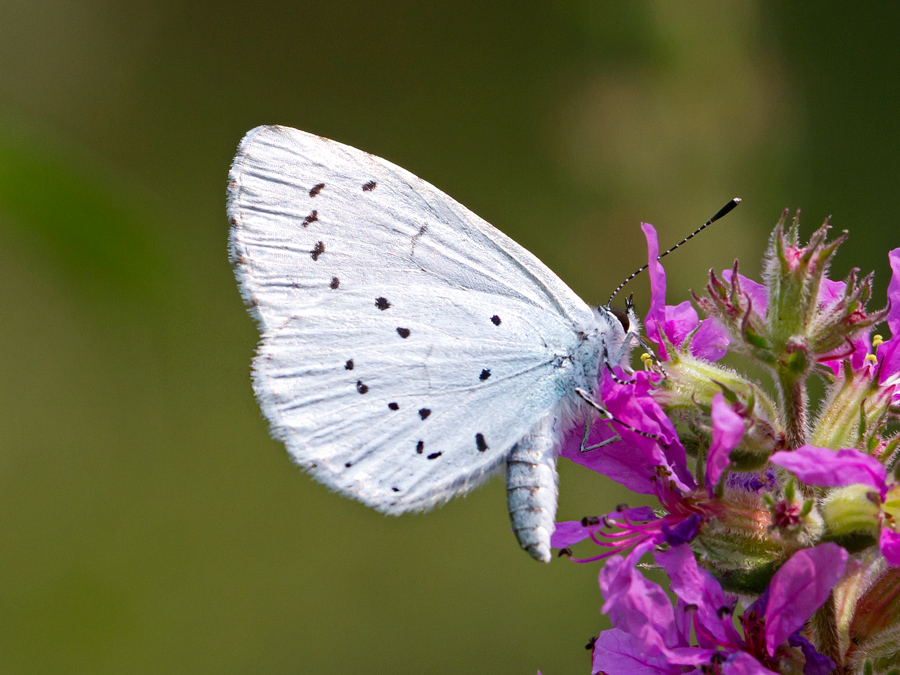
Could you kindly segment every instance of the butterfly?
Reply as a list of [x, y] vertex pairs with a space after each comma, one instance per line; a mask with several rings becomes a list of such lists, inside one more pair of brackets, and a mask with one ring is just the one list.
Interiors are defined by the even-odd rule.
[[590, 416], [602, 368], [625, 365], [639, 338], [640, 323], [632, 308], [625, 313], [586, 304], [535, 256], [435, 187], [390, 162], [332, 140], [282, 126], [260, 126], [245, 134], [229, 174], [227, 209], [231, 227], [229, 250], [242, 295], [259, 325], [261, 340], [252, 368], [252, 385], [274, 437], [284, 442], [293, 460], [326, 486], [387, 514], [426, 510], [471, 489], [505, 466], [509, 513], [520, 545], [534, 558], [548, 563], [557, 503], [556, 457], [565, 434]]

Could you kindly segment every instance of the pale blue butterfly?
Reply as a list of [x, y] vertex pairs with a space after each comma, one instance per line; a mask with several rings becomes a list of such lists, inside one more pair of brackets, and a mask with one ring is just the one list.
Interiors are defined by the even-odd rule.
[[262, 339], [253, 364], [253, 387], [274, 436], [284, 442], [295, 461], [322, 483], [389, 515], [428, 509], [476, 486], [505, 464], [510, 517], [517, 540], [536, 559], [548, 562], [557, 502], [556, 456], [564, 435], [589, 416], [601, 367], [624, 365], [638, 340], [639, 322], [632, 309], [626, 315], [586, 304], [532, 254], [433, 186], [387, 161], [333, 141], [290, 128], [269, 125], [251, 130], [242, 140], [230, 173], [227, 208], [231, 224], [230, 253], [243, 296], [259, 323]]

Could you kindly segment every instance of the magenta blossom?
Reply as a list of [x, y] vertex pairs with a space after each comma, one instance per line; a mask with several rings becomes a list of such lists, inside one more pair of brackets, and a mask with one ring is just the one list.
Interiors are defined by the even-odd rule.
[[601, 517], [587, 517], [579, 521], [565, 521], [558, 523], [551, 539], [551, 546], [561, 549], [560, 555], [571, 554], [569, 547], [588, 538], [602, 549], [602, 553], [586, 558], [571, 558], [573, 562], [588, 563], [609, 558], [635, 548], [642, 548], [645, 544], [660, 545], [676, 545], [689, 542], [696, 536], [703, 521], [702, 514], [686, 502], [677, 502], [676, 512], [659, 516], [650, 507], [623, 508]]
[[666, 277], [664, 269], [658, 259], [659, 249], [657, 234], [654, 227], [646, 222], [641, 225], [648, 244], [649, 272], [651, 287], [651, 300], [645, 323], [648, 337], [658, 345], [661, 359], [669, 358], [661, 333], [670, 343], [678, 347], [691, 335], [690, 352], [693, 356], [711, 361], [716, 361], [724, 356], [730, 341], [727, 330], [714, 318], [699, 320], [698, 314], [689, 301], [683, 302], [676, 306], [665, 305], [666, 285]]
[[636, 492], [644, 494], [654, 494], [658, 492], [659, 467], [670, 474], [678, 489], [685, 492], [697, 487], [688, 467], [686, 452], [678, 437], [675, 427], [652, 395], [657, 375], [644, 371], [628, 375], [618, 368], [614, 373], [604, 372], [601, 378], [600, 392], [605, 406], [615, 421], [601, 420], [592, 427], [586, 447], [601, 446], [582, 452], [580, 433], [571, 435], [562, 448], [562, 455], [590, 469], [607, 476]]
[[843, 487], [859, 484], [874, 488], [878, 496], [870, 498], [879, 500], [881, 527], [879, 546], [887, 562], [896, 567], [900, 567], [900, 534], [895, 530], [900, 519], [900, 486], [888, 484], [886, 468], [875, 458], [852, 448], [837, 450], [806, 445], [792, 451], [775, 452], [771, 458], [771, 462], [792, 472], [802, 481], [809, 484], [830, 487]]
[[[653, 226], [642, 225], [648, 246], [651, 301], [644, 325], [657, 355], [644, 355], [642, 372], [605, 365], [598, 375], [598, 413], [565, 443], [561, 454], [640, 493], [657, 495], [659, 509], [620, 507], [605, 516], [559, 523], [551, 543], [571, 557], [570, 545], [594, 549], [576, 562], [605, 561], [599, 581], [612, 627], [591, 643], [593, 672], [611, 675], [734, 675], [863, 673], [899, 662], [896, 634], [900, 621], [900, 594], [895, 593], [900, 563], [900, 485], [884, 466], [898, 451], [896, 428], [900, 398], [900, 249], [890, 252], [892, 278], [886, 308], [869, 311], [873, 275], [858, 278], [855, 270], [842, 282], [826, 276], [843, 235], [829, 242], [827, 222], [801, 245], [798, 218], [786, 226], [783, 216], [776, 226], [763, 262], [765, 285], [740, 276], [738, 262], [719, 277], [712, 271], [704, 293], [692, 299], [710, 318], [701, 322], [690, 303], [666, 306], [666, 279]], [[714, 363], [728, 348], [771, 376], [762, 382], [734, 366]], [[644, 576], [639, 562], [650, 552], [672, 582], [665, 590]], [[809, 381], [821, 375], [829, 386], [820, 412], [810, 412]], [[872, 328], [886, 319], [893, 337], [869, 339]], [[808, 438], [833, 449], [855, 444], [871, 453], [809, 447]], [[821, 490], [795, 489], [797, 479], [787, 471]]]
[[713, 435], [707, 458], [706, 483], [708, 494], [712, 497], [714, 488], [730, 463], [730, 452], [736, 448], [743, 438], [744, 428], [743, 418], [727, 403], [722, 393], [717, 393], [713, 399], [711, 409], [711, 415], [713, 426]]
[[[600, 574], [600, 584], [606, 601], [602, 610], [609, 615], [613, 629], [602, 632], [593, 645], [593, 674], [603, 672], [609, 675], [635, 675], [639, 674], [680, 675], [686, 672], [715, 672], [724, 675], [752, 674], [761, 675], [778, 672], [780, 660], [803, 658], [805, 675], [827, 675], [835, 664], [814, 650], [798, 633], [813, 612], [825, 602], [833, 585], [842, 577], [847, 560], [847, 552], [835, 544], [827, 543], [814, 548], [797, 552], [775, 574], [766, 593], [739, 617], [740, 632], [735, 627], [733, 617], [736, 599], [725, 594], [719, 584], [709, 572], [701, 568], [687, 545], [674, 546], [665, 552], [655, 554], [656, 562], [668, 573], [677, 602], [673, 609], [661, 587], [643, 577], [635, 567], [641, 555], [649, 550], [649, 545], [635, 549], [628, 557], [611, 559]], [[802, 657], [789, 647], [799, 647]]]
[[605, 552], [576, 562], [587, 562], [607, 558], [647, 542], [677, 544], [695, 537], [704, 518], [690, 496], [697, 486], [688, 466], [686, 453], [673, 424], [652, 395], [658, 374], [641, 371], [628, 376], [619, 368], [614, 373], [606, 372], [601, 378], [601, 392], [605, 406], [615, 420], [601, 420], [593, 426], [584, 445], [581, 434], [571, 435], [563, 446], [562, 455], [618, 482], [637, 493], [656, 495], [666, 513], [659, 517], [650, 509], [620, 510], [604, 517], [558, 523], [551, 542], [554, 547], [565, 548], [588, 537]]
[[900, 247], [889, 252], [889, 260], [892, 271], [892, 276], [887, 293], [889, 309], [886, 321], [891, 332], [891, 338], [878, 345], [876, 355], [878, 382], [882, 387], [895, 386], [900, 383]]

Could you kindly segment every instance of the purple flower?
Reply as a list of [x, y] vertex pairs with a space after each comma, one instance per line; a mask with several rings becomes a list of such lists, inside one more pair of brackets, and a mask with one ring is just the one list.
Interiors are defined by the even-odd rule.
[[890, 251], [888, 255], [892, 272], [892, 276], [887, 293], [887, 298], [890, 305], [890, 309], [886, 320], [892, 336], [900, 336], [900, 247]]
[[[864, 366], [866, 357], [870, 351], [871, 345], [869, 335], [866, 333], [854, 339], [845, 347], [836, 350], [832, 354], [820, 357], [819, 362], [828, 367], [836, 374], [840, 374], [843, 360], [849, 358], [853, 369], [858, 370]], [[827, 308], [843, 301], [847, 285], [845, 281], [835, 281], [823, 277], [819, 292], [818, 299], [823, 308]]]
[[648, 337], [658, 345], [660, 358], [667, 359], [668, 355], [662, 335], [674, 346], [680, 347], [686, 338], [690, 337], [690, 352], [693, 356], [711, 361], [715, 361], [723, 357], [730, 342], [728, 332], [718, 320], [711, 318], [700, 321], [697, 312], [688, 300], [676, 306], [665, 305], [666, 285], [666, 277], [664, 269], [658, 259], [659, 249], [657, 234], [653, 226], [643, 222], [641, 226], [647, 240], [649, 260], [649, 273], [651, 285], [651, 300], [645, 323]]
[[614, 523], [618, 521], [633, 523], [638, 523], [656, 520], [657, 516], [650, 507], [625, 508], [623, 507], [602, 517], [584, 518], [579, 521], [565, 521], [557, 523], [555, 530], [551, 537], [551, 545], [555, 548], [566, 548], [592, 536], [603, 523]]
[[772, 491], [778, 486], [778, 481], [774, 471], [770, 467], [762, 472], [732, 473], [727, 476], [726, 480], [726, 484], [730, 489], [739, 490], [746, 492]]
[[713, 489], [718, 483], [720, 478], [730, 463], [730, 452], [738, 446], [743, 438], [744, 424], [742, 417], [727, 403], [722, 393], [717, 393], [712, 400], [711, 415], [713, 427], [713, 436], [707, 457], [706, 478], [706, 487], [709, 495], [713, 496]]
[[587, 448], [604, 443], [603, 447], [581, 452], [581, 434], [571, 434], [564, 443], [561, 454], [575, 462], [606, 476], [641, 494], [656, 494], [659, 490], [659, 467], [670, 473], [679, 490], [686, 492], [695, 488], [696, 484], [687, 465], [687, 456], [672, 422], [651, 394], [657, 375], [642, 370], [629, 376], [617, 368], [615, 378], [609, 373], [604, 373], [601, 379], [600, 391], [604, 405], [616, 421], [602, 420], [592, 426], [588, 439]]
[[889, 252], [889, 260], [892, 271], [892, 276], [887, 293], [889, 309], [886, 321], [891, 332], [891, 338], [878, 346], [876, 354], [878, 373], [878, 382], [882, 387], [894, 386], [900, 383], [900, 247]]
[[883, 497], [887, 490], [885, 468], [877, 459], [852, 448], [835, 451], [828, 448], [821, 448], [809, 445], [805, 445], [792, 451], [779, 451], [771, 456], [770, 461], [794, 473], [801, 481], [814, 485], [837, 487], [861, 483], [877, 488]]
[[572, 434], [563, 444], [562, 455], [620, 483], [637, 493], [656, 495], [667, 514], [658, 517], [651, 509], [630, 509], [614, 512], [604, 517], [558, 523], [551, 541], [554, 547], [565, 548], [586, 538], [605, 550], [601, 554], [583, 559], [572, 559], [576, 562], [590, 562], [607, 558], [647, 542], [676, 544], [689, 541], [696, 536], [704, 519], [701, 509], [695, 506], [694, 492], [697, 486], [687, 464], [687, 456], [672, 422], [651, 394], [658, 374], [642, 371], [629, 376], [617, 368], [615, 374], [603, 373], [600, 390], [606, 408], [615, 419], [598, 421], [591, 429], [585, 446], [592, 449], [582, 451], [582, 434]]
[[883, 527], [879, 539], [879, 547], [887, 562], [896, 567], [900, 567], [900, 534], [887, 527]]
[[848, 557], [847, 552], [837, 544], [825, 543], [811, 549], [804, 549], [797, 552], [774, 574], [768, 590], [768, 602], [766, 608], [765, 642], [769, 655], [775, 655], [775, 649], [803, 626], [805, 622], [828, 598], [832, 588], [842, 578]]
[[683, 674], [685, 667], [700, 667], [705, 672], [766, 674], [775, 672], [786, 642], [801, 647], [806, 661], [804, 672], [810, 675], [825, 674], [836, 666], [817, 652], [797, 634], [811, 614], [826, 601], [832, 587], [843, 574], [848, 555], [841, 547], [827, 542], [813, 549], [799, 551], [776, 572], [766, 593], [738, 619], [743, 632], [736, 630], [732, 616], [737, 600], [725, 594], [713, 576], [698, 565], [688, 545], [679, 545], [655, 554], [656, 561], [668, 574], [677, 602], [673, 610], [660, 586], [645, 579], [635, 568], [640, 557], [650, 549], [651, 543], [637, 548], [626, 558], [613, 558], [600, 574], [600, 585], [606, 601], [602, 610], [609, 615], [613, 628], [600, 634], [593, 647], [593, 673], [604, 672], [608, 675]]
[[689, 542], [696, 536], [703, 521], [703, 516], [685, 504], [679, 506], [677, 512], [659, 516], [650, 507], [623, 508], [601, 517], [587, 517], [579, 521], [564, 521], [556, 524], [556, 528], [551, 538], [551, 546], [561, 549], [561, 554], [571, 554], [568, 547], [589, 538], [594, 544], [603, 549], [603, 553], [587, 558], [571, 558], [573, 562], [587, 563], [605, 559], [648, 544], [653, 545], [666, 544], [675, 545]]
[[866, 485], [875, 489], [880, 497], [881, 515], [881, 533], [879, 539], [879, 548], [889, 564], [900, 567], [900, 535], [893, 528], [897, 522], [891, 496], [896, 491], [888, 484], [886, 468], [875, 458], [852, 448], [836, 450], [805, 445], [793, 451], [783, 451], [775, 453], [770, 458], [772, 462], [792, 472], [802, 481], [809, 484], [831, 487], [843, 487], [856, 484]]

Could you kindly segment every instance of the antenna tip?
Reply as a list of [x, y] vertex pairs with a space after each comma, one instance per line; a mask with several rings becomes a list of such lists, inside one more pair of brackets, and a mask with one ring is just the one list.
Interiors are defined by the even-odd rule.
[[737, 197], [736, 197], [732, 200], [736, 205], [740, 203], [741, 203], [742, 199]]

